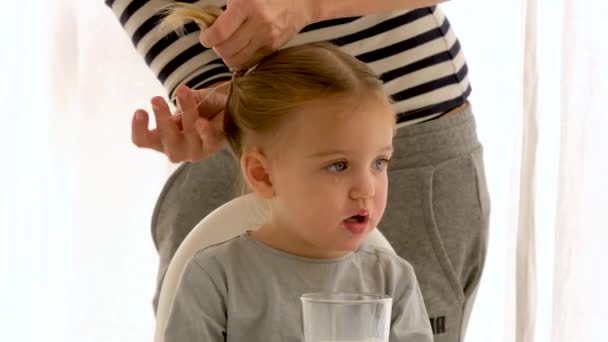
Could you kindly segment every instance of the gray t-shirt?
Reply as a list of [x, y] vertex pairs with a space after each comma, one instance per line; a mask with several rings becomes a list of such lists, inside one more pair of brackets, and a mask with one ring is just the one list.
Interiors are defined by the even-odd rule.
[[358, 250], [336, 259], [313, 259], [296, 256], [272, 248], [251, 238], [249, 232], [227, 241], [201, 250], [191, 258], [180, 280], [172, 310], [169, 316], [164, 336], [166, 342], [187, 342], [194, 341], [217, 342], [221, 341], [240, 342], [246, 341], [283, 342], [302, 342], [301, 306], [300, 297], [303, 293], [317, 292], [356, 292], [389, 294], [393, 299], [390, 342], [432, 342], [432, 333], [420, 290], [412, 266], [405, 260], [385, 250], [367, 245], [361, 246]]

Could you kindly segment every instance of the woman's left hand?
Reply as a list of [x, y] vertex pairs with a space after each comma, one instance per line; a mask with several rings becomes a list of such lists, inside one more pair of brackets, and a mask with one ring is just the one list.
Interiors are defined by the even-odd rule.
[[229, 67], [236, 70], [246, 69], [256, 64], [259, 60], [282, 47], [303, 28], [307, 25], [314, 22], [316, 0], [229, 0], [226, 9], [209, 28], [203, 29], [200, 36], [201, 43], [208, 48], [213, 48]]

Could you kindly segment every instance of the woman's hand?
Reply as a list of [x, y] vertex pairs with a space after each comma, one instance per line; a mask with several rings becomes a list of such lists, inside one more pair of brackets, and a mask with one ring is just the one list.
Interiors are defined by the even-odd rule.
[[256, 64], [259, 60], [282, 47], [304, 27], [313, 22], [316, 14], [315, 1], [311, 0], [232, 0], [227, 3], [227, 8], [210, 27], [201, 31], [200, 40], [205, 47], [214, 49], [217, 54], [223, 59], [226, 65], [236, 70], [246, 69]]
[[171, 114], [169, 106], [162, 97], [155, 97], [151, 99], [156, 125], [155, 129], [148, 129], [149, 119], [148, 113], [140, 108], [135, 112], [132, 123], [132, 140], [135, 145], [141, 148], [153, 149], [165, 154], [171, 162], [176, 163], [186, 161], [195, 162], [206, 158], [219, 150], [223, 145], [225, 139], [223, 131], [223, 118], [230, 82], [225, 82], [209, 88], [198, 90], [192, 90], [184, 86], [180, 87], [176, 90], [178, 110], [175, 115]]

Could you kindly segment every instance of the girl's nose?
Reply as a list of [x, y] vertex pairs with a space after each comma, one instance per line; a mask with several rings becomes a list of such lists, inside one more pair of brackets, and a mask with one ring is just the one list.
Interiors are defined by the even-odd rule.
[[373, 176], [369, 173], [365, 173], [357, 178], [354, 182], [350, 192], [350, 197], [355, 200], [360, 199], [372, 198], [375, 194], [375, 185]]

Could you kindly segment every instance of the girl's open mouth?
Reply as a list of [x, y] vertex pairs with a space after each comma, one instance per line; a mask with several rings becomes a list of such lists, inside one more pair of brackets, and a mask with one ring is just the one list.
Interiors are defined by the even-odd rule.
[[355, 215], [343, 221], [345, 226], [351, 233], [356, 234], [360, 234], [366, 231], [369, 224], [369, 216], [366, 214], [362, 215]]

